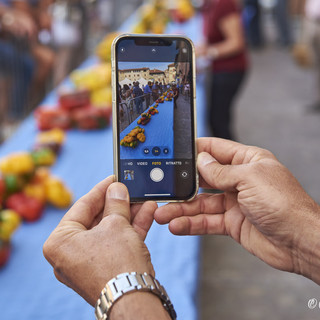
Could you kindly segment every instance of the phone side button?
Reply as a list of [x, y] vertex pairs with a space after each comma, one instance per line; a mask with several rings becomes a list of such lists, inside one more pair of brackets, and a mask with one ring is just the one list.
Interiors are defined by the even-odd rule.
[[150, 175], [151, 180], [155, 182], [159, 182], [163, 180], [164, 176], [164, 173], [162, 169], [158, 168], [155, 168], [151, 170]]

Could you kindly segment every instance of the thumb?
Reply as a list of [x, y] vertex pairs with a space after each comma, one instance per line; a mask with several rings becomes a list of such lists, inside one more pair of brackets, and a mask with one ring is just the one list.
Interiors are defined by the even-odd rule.
[[237, 186], [240, 181], [239, 166], [233, 165], [223, 165], [217, 162], [217, 160], [212, 157], [209, 153], [205, 152], [201, 152], [198, 156], [197, 166], [200, 174], [207, 184], [214, 188], [219, 189], [223, 191], [236, 191]]
[[116, 182], [110, 185], [107, 190], [106, 195], [106, 200], [103, 214], [103, 218], [105, 217], [113, 214], [120, 215], [126, 218], [130, 224], [130, 200], [128, 190], [127, 188], [124, 184]]

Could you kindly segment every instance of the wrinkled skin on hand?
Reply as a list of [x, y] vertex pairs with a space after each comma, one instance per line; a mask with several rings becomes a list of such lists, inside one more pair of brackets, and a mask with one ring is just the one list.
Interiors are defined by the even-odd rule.
[[52, 264], [57, 279], [73, 289], [77, 292], [93, 306], [96, 302], [102, 289], [108, 281], [120, 273], [136, 271], [141, 273], [146, 272], [154, 276], [154, 270], [150, 258], [150, 253], [143, 242], [153, 221], [153, 215], [157, 205], [153, 202], [147, 202], [143, 204], [137, 204], [130, 207], [128, 191], [125, 186], [119, 183], [113, 183], [114, 177], [111, 176], [97, 185], [86, 195], [79, 200], [75, 204], [66, 214], [46, 242], [43, 249], [46, 259]]
[[[229, 235], [246, 249], [270, 265], [278, 269], [305, 275], [317, 282], [312, 274], [313, 265], [318, 263], [310, 263], [308, 247], [314, 248], [315, 240], [320, 229], [320, 213], [319, 206], [308, 196], [294, 176], [275, 157], [271, 152], [255, 147], [248, 147], [235, 142], [213, 138], [203, 138], [198, 140], [198, 168], [200, 175], [200, 186], [204, 188], [221, 189], [223, 194], [200, 194], [193, 201], [179, 204], [171, 204], [158, 208], [155, 213], [155, 218], [158, 223], [169, 223], [169, 228], [172, 233], [179, 235], [214, 234]], [[309, 264], [305, 264], [307, 259]]]

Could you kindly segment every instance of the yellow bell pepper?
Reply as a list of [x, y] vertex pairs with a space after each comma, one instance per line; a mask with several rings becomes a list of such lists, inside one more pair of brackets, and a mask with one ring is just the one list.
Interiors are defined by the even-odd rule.
[[111, 32], [100, 42], [96, 48], [96, 55], [103, 61], [109, 62], [111, 58], [111, 46], [114, 39], [115, 38], [120, 34], [116, 32]]
[[48, 202], [55, 206], [59, 208], [64, 208], [69, 207], [72, 201], [72, 194], [60, 180], [54, 177], [49, 177], [45, 182], [46, 198]]
[[18, 175], [31, 173], [34, 169], [34, 163], [32, 158], [30, 154], [26, 152], [21, 152], [17, 153], [14, 153], [2, 159], [0, 163], [0, 170], [4, 175], [9, 174]]
[[106, 87], [101, 89], [93, 91], [91, 94], [91, 101], [93, 105], [98, 107], [101, 106], [105, 107], [107, 106], [111, 106], [112, 104], [112, 91], [111, 87]]
[[50, 173], [48, 169], [44, 167], [40, 167], [36, 169], [34, 176], [32, 180], [32, 183], [40, 183], [44, 184], [46, 180], [50, 177]]
[[65, 135], [64, 131], [58, 128], [56, 128], [51, 130], [43, 132], [42, 132], [38, 134], [36, 139], [37, 143], [41, 144], [45, 144], [56, 143], [61, 145], [64, 143], [65, 139]]
[[90, 68], [82, 70], [76, 70], [71, 73], [70, 77], [73, 82], [77, 88], [84, 89], [84, 88], [88, 90], [92, 91], [103, 88], [111, 84], [111, 63], [101, 63]]
[[177, 8], [179, 12], [179, 13], [185, 20], [189, 20], [190, 18], [194, 16], [195, 12], [195, 11], [190, 0], [178, 0], [177, 4]]
[[0, 211], [0, 238], [5, 241], [8, 241], [13, 233], [21, 223], [21, 219], [19, 215], [13, 210], [7, 209]]
[[35, 198], [44, 203], [46, 200], [46, 190], [44, 184], [40, 183], [30, 183], [25, 186], [23, 190], [26, 195], [31, 197], [34, 198]]

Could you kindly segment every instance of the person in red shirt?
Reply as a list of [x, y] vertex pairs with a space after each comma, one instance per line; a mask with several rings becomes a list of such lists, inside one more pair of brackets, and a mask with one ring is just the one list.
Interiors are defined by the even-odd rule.
[[232, 116], [232, 108], [235, 97], [244, 80], [248, 65], [245, 40], [241, 16], [241, 12], [236, 0], [207, 0], [203, 8], [204, 32], [206, 43], [197, 48], [197, 54], [205, 56], [211, 60], [210, 73], [210, 82], [208, 98], [209, 116], [209, 121], [210, 127], [214, 136], [227, 139], [235, 139], [231, 128]]

